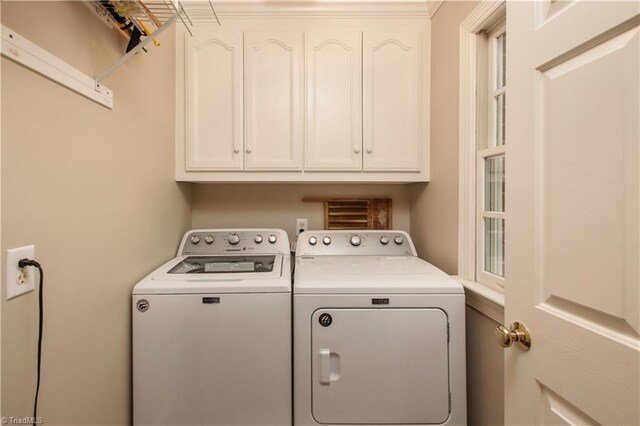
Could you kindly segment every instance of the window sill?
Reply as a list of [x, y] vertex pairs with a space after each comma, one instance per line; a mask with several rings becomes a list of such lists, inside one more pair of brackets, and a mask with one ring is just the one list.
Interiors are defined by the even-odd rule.
[[504, 307], [505, 303], [503, 294], [476, 282], [467, 280], [458, 276], [451, 276], [462, 284], [465, 289], [466, 301], [467, 304], [481, 313], [489, 317], [500, 324], [504, 324]]

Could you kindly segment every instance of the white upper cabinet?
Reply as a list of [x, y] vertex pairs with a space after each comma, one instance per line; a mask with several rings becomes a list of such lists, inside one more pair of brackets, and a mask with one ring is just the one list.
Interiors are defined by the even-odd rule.
[[245, 117], [245, 170], [302, 170], [303, 131], [302, 102], [302, 54], [303, 36], [301, 32], [245, 32], [245, 100], [246, 104]]
[[365, 31], [363, 38], [363, 80], [364, 96], [363, 101], [364, 171], [419, 171], [422, 164], [422, 124], [423, 120], [422, 99], [422, 40], [421, 33], [417, 31], [397, 31], [389, 32]]
[[[349, 2], [324, 9], [299, 5], [293, 1], [265, 6], [246, 6], [255, 17], [226, 19], [223, 26], [201, 24], [192, 38], [182, 29], [177, 29], [176, 63], [176, 180], [202, 182], [424, 182], [429, 181], [429, 108], [430, 20], [424, 15], [411, 14], [406, 4], [400, 8], [390, 0], [384, 0], [382, 4]], [[370, 14], [386, 11], [383, 20]], [[230, 10], [240, 13], [244, 8], [229, 5]], [[423, 10], [428, 6], [415, 4], [415, 8]]]
[[192, 38], [186, 38], [186, 68], [185, 72], [186, 86], [186, 171], [208, 170], [243, 170], [243, 81], [242, 77], [243, 57], [243, 43], [242, 32], [201, 31]]
[[362, 35], [361, 31], [317, 31], [306, 33], [306, 60], [307, 104], [305, 170], [331, 171], [340, 170], [362, 170]]

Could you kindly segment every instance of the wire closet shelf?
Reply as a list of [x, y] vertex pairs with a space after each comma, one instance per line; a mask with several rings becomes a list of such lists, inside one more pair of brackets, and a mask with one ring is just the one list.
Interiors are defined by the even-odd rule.
[[[155, 28], [149, 33], [133, 48], [112, 65], [96, 77], [96, 88], [100, 88], [100, 83], [131, 58], [143, 49], [158, 36], [178, 21], [182, 24], [188, 33], [193, 36], [193, 27], [198, 24], [215, 22], [220, 25], [212, 0], [188, 0], [184, 1], [174, 0], [135, 0], [131, 2], [140, 5], [128, 17], [134, 22], [140, 23], [140, 25]], [[112, 20], [102, 1], [93, 1], [97, 14], [107, 22]]]

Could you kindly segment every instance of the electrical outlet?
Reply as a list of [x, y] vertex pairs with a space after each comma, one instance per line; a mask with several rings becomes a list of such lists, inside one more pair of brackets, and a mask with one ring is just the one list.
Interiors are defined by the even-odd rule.
[[308, 229], [308, 219], [306, 218], [299, 218], [297, 219], [296, 220], [296, 236], [299, 236], [302, 232], [306, 232]]
[[20, 259], [35, 259], [35, 246], [31, 245], [25, 247], [7, 250], [6, 255], [6, 262], [5, 266], [6, 274], [6, 286], [7, 284], [6, 294], [7, 300], [11, 299], [34, 290], [35, 276], [34, 267], [28, 266], [21, 269], [17, 267]]

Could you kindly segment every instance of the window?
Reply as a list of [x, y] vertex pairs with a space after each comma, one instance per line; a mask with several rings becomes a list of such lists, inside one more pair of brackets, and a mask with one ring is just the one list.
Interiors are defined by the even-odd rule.
[[505, 254], [505, 188], [506, 140], [505, 134], [507, 91], [506, 58], [506, 49], [507, 37], [504, 19], [487, 31], [480, 33], [477, 45], [479, 61], [477, 70], [478, 90], [477, 102], [476, 179], [477, 184], [475, 204], [477, 209], [476, 242], [476, 281], [499, 290], [503, 289]]
[[458, 275], [468, 291], [467, 303], [499, 322], [503, 319], [505, 273], [505, 230], [507, 215], [505, 192], [508, 141], [506, 131], [507, 80], [506, 55], [507, 50], [506, 15], [506, 2], [499, 0], [483, 0], [460, 26], [460, 81], [459, 152], [460, 156], [459, 203], [459, 240]]

